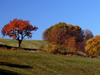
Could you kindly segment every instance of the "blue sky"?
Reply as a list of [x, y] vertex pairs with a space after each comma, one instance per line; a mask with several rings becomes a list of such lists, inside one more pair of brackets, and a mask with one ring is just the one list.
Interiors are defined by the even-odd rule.
[[[42, 35], [43, 31], [55, 24], [60, 22], [64, 22], [68, 24], [77, 25], [81, 27], [83, 29], [81, 30], [87, 29], [91, 30], [94, 36], [96, 35], [100, 35], [100, 0], [0, 0], [0, 32], [5, 25], [11, 20], [16, 19], [14, 18], [26, 20], [30, 20], [30, 24], [35, 25], [39, 28], [38, 30], [33, 32], [34, 33], [32, 38], [30, 39], [33, 40], [42, 40]], [[2, 38], [2, 34], [0, 33], [0, 38]], [[4, 38], [8, 38], [10, 37], [6, 37]], [[29, 39], [27, 38], [26, 38], [24, 39]]]

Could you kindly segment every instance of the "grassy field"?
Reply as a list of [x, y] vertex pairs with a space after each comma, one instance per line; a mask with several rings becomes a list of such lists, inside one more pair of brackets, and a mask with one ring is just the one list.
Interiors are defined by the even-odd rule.
[[11, 75], [100, 75], [100, 59], [93, 58], [92, 60], [92, 58], [76, 57], [72, 56], [74, 57], [69, 56], [59, 55], [48, 54], [42, 53], [35, 53], [27, 51], [19, 50], [0, 50], [0, 75], [6, 75], [4, 74]]
[[[22, 49], [23, 48], [26, 48], [39, 49], [41, 45], [45, 45], [44, 46], [48, 43], [46, 41], [42, 40], [23, 40], [21, 44]], [[18, 41], [11, 39], [1, 39], [0, 37], [0, 44], [7, 45], [7, 46], [11, 46], [18, 47]]]
[[[75, 56], [60, 55], [56, 55], [43, 53], [39, 53], [33, 52], [22, 50], [4, 50], [0, 49], [0, 75], [100, 75], [100, 59], [94, 58], [87, 58]], [[21, 45], [24, 48], [26, 48], [39, 49], [40, 46], [43, 45], [45, 46], [47, 43], [46, 41], [40, 40], [24, 40]], [[16, 40], [8, 39], [0, 39], [0, 44], [11, 46], [17, 47], [18, 46], [18, 42]]]

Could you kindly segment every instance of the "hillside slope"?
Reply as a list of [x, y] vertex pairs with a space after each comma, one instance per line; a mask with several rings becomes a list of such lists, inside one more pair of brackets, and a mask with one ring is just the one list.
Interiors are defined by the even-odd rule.
[[[24, 48], [38, 49], [40, 49], [38, 48], [42, 45], [46, 45], [48, 43], [46, 41], [42, 40], [23, 40], [21, 44], [21, 47]], [[0, 38], [0, 44], [6, 45], [9, 46], [18, 47], [18, 41], [11, 39], [4, 39]]]
[[69, 56], [57, 55], [41, 53], [36, 53], [27, 51], [19, 50], [0, 50], [0, 75], [100, 75], [100, 59], [92, 58], [94, 59], [89, 58], [77, 57], [72, 56], [74, 57]]

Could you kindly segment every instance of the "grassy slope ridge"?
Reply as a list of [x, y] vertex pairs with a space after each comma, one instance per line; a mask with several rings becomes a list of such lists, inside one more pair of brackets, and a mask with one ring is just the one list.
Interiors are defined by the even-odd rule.
[[[38, 48], [42, 45], [46, 45], [48, 43], [46, 41], [42, 40], [23, 40], [21, 44], [21, 47], [23, 48], [27, 48], [40, 49]], [[11, 46], [18, 47], [18, 41], [17, 40], [9, 39], [1, 39], [0, 37], [0, 44]]]
[[94, 59], [89, 58], [77, 57], [66, 56], [60, 55], [56, 55], [41, 53], [35, 53], [27, 51], [17, 50], [0, 50], [0, 75], [6, 75], [4, 74], [11, 75], [100, 75], [100, 59], [92, 58]]

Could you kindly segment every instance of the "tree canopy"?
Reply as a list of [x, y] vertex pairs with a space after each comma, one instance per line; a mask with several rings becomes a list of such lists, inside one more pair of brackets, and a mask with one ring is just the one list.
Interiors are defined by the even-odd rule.
[[3, 36], [7, 36], [12, 37], [17, 40], [19, 41], [19, 48], [20, 46], [20, 45], [25, 36], [27, 36], [29, 38], [33, 37], [32, 36], [32, 35], [31, 31], [35, 30], [35, 32], [38, 28], [35, 26], [33, 27], [28, 20], [24, 21], [26, 20], [18, 19], [17, 18], [12, 21], [9, 21], [11, 22], [7, 24], [2, 28], [2, 32], [1, 30]]

